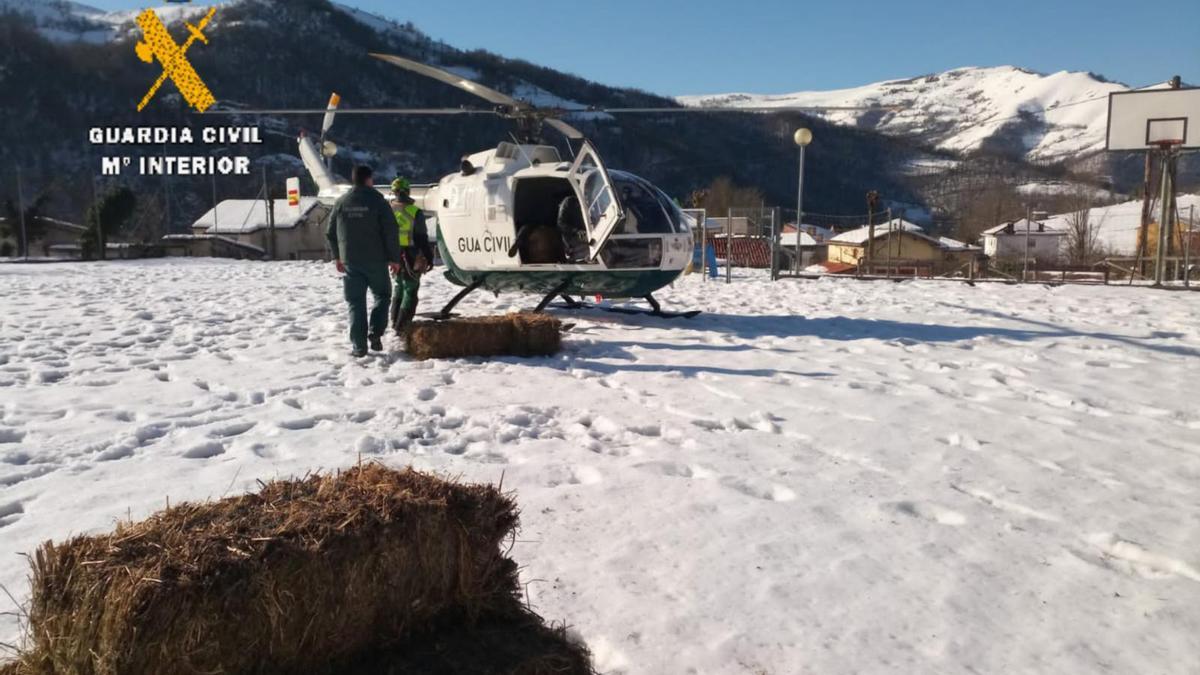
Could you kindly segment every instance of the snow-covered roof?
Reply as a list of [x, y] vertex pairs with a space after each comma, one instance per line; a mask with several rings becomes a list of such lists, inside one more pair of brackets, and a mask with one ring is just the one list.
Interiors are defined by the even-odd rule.
[[[923, 228], [906, 220], [898, 219], [888, 221], [874, 225], [874, 233], [876, 239], [893, 231], [899, 231], [908, 232], [933, 241], [937, 241], [924, 234]], [[868, 239], [870, 235], [870, 226], [864, 226], [857, 229], [842, 233], [832, 238], [829, 242], [838, 244], [863, 245]]]
[[[833, 236], [833, 230], [810, 224], [805, 224], [801, 227], [802, 233], [800, 240], [802, 246], [816, 246], [826, 244]], [[792, 223], [785, 223], [780, 238], [780, 245], [794, 247], [796, 243], [796, 225]]]
[[[1089, 227], [1096, 229], [1099, 244], [1111, 255], [1132, 256], [1137, 254], [1138, 232], [1140, 228], [1143, 204], [1140, 199], [1127, 202], [1089, 209]], [[1200, 195], [1192, 194], [1182, 194], [1177, 196], [1177, 204], [1182, 224], [1186, 228], [1190, 208], [1195, 207], [1197, 220], [1200, 224]], [[1052, 226], [1063, 231], [1069, 229], [1073, 214], [1065, 213], [1050, 217], [1046, 222], [1048, 228]], [[1152, 221], [1157, 222], [1159, 214], [1157, 208], [1152, 215]], [[1199, 223], [1196, 230], [1200, 230]]]
[[960, 251], [981, 250], [981, 247], [972, 245], [947, 237], [938, 237], [938, 241], [943, 249], [949, 251]]
[[255, 245], [242, 242], [228, 237], [205, 234], [170, 234], [162, 237], [162, 240], [169, 243], [175, 241], [200, 241], [211, 240], [220, 241], [232, 246], [253, 251], [266, 256], [266, 250], [261, 247]]
[[[269, 227], [265, 202], [261, 200], [226, 200], [219, 203], [215, 209], [210, 209], [193, 224], [194, 229], [205, 229], [208, 234], [245, 234]], [[299, 207], [289, 206], [286, 199], [274, 200], [275, 229], [287, 229], [294, 228], [308, 216], [311, 211], [319, 205], [319, 201], [313, 197], [302, 197]]]
[[1039, 235], [1062, 236], [1065, 232], [1065, 225], [1052, 219], [1045, 219], [1041, 221], [1022, 219], [1015, 221], [1005, 222], [983, 231], [982, 235], [996, 235], [1006, 231], [1011, 227], [1013, 233], [1025, 236], [1027, 228], [1030, 235]]

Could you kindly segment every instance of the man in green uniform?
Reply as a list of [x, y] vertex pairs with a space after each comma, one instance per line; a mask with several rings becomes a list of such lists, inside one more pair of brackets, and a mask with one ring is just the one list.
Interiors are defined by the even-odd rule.
[[402, 335], [415, 314], [418, 302], [421, 275], [430, 268], [434, 256], [428, 234], [425, 215], [416, 205], [410, 194], [410, 182], [404, 178], [396, 178], [391, 186], [396, 199], [392, 204], [397, 230], [397, 241], [401, 250], [402, 265], [395, 275], [395, 288], [392, 299], [391, 312], [391, 322], [396, 333]]
[[[401, 252], [396, 238], [395, 221], [386, 199], [373, 186], [372, 170], [366, 166], [355, 166], [352, 175], [353, 188], [337, 200], [328, 218], [326, 236], [339, 273], [343, 274], [344, 297], [349, 307], [352, 356], [359, 357], [367, 355], [368, 341], [372, 350], [383, 350], [382, 336], [387, 327], [388, 305], [391, 298], [391, 288], [388, 275], [400, 271]], [[366, 297], [369, 288], [374, 300], [368, 324]]]

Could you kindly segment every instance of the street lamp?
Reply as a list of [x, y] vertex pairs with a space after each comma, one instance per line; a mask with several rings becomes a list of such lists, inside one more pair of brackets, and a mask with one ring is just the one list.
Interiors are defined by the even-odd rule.
[[801, 272], [801, 244], [803, 213], [802, 207], [803, 203], [804, 170], [805, 158], [805, 149], [813, 140], [812, 131], [806, 128], [799, 128], [794, 132], [793, 140], [799, 148], [799, 172], [797, 208], [796, 241], [794, 263], [796, 275]]

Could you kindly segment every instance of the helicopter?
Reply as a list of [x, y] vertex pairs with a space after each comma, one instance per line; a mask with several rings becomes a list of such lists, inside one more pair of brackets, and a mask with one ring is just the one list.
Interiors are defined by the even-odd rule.
[[[300, 115], [325, 114], [318, 140], [302, 132], [298, 138], [299, 155], [318, 188], [318, 201], [330, 205], [351, 188], [348, 182], [335, 176], [329, 167], [338, 147], [326, 138], [338, 114], [427, 115], [494, 115], [516, 122], [517, 133], [495, 147], [463, 156], [459, 171], [442, 177], [436, 184], [412, 186], [411, 197], [436, 225], [436, 241], [447, 279], [462, 289], [432, 318], [448, 319], [459, 302], [478, 289], [538, 293], [542, 298], [533, 311], [543, 312], [557, 296], [565, 302], [557, 306], [572, 309], [592, 307], [576, 297], [642, 298], [651, 310], [607, 306], [608, 311], [647, 313], [662, 317], [695, 317], [699, 312], [665, 312], [653, 293], [675, 281], [691, 263], [694, 249], [693, 222], [667, 194], [647, 180], [629, 172], [609, 169], [586, 135], [560, 118], [580, 114], [671, 114], [701, 112], [754, 112], [863, 110], [857, 107], [679, 108], [538, 107], [445, 70], [399, 56], [371, 52], [372, 57], [411, 72], [426, 76], [484, 99], [491, 107], [340, 109], [340, 96], [333, 94], [325, 110], [225, 110], [224, 114]], [[573, 156], [565, 157], [542, 136], [547, 127], [563, 135]], [[390, 188], [376, 188], [388, 199], [394, 198]]]

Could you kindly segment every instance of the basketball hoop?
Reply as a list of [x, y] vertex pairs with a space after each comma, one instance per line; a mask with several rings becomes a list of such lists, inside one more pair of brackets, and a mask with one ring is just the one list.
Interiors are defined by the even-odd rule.
[[1106, 149], [1110, 151], [1162, 150], [1171, 151], [1182, 148], [1200, 148], [1200, 88], [1186, 89], [1154, 89], [1111, 93], [1109, 99], [1109, 111]]

